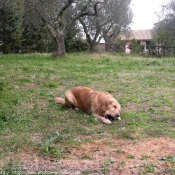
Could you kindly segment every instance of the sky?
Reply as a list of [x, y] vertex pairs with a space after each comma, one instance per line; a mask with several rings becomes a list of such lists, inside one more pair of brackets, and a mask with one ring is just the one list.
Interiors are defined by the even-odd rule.
[[131, 29], [134, 30], [139, 30], [152, 29], [154, 25], [154, 23], [158, 22], [159, 18], [158, 19], [157, 14], [160, 14], [162, 7], [161, 9], [161, 5], [166, 4], [167, 1], [168, 3], [168, 0], [131, 0], [131, 8], [133, 12], [134, 16], [133, 17], [133, 22], [131, 26]]

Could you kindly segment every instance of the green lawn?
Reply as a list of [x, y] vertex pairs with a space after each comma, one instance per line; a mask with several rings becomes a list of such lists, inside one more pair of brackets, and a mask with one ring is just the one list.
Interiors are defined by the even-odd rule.
[[[110, 134], [116, 134], [117, 138], [128, 139], [138, 139], [146, 137], [168, 137], [175, 138], [175, 58], [169, 58], [160, 59], [156, 58], [146, 58], [122, 54], [108, 53], [97, 54], [81, 53], [69, 54], [64, 58], [55, 58], [50, 55], [42, 54], [0, 55], [0, 153], [1, 165], [0, 169], [6, 169], [6, 159], [10, 154], [14, 155], [22, 151], [27, 151], [34, 152], [43, 156], [62, 158], [67, 154], [70, 147], [79, 145], [80, 137], [82, 142], [87, 142], [93, 139], [99, 139], [104, 132], [109, 134], [105, 137], [110, 137]], [[89, 87], [95, 89], [109, 92], [118, 100], [122, 107], [121, 121], [116, 121], [109, 125], [103, 124], [95, 120], [93, 116], [84, 113], [80, 111], [75, 111], [54, 103], [54, 96], [64, 96], [65, 91], [75, 86], [80, 85]]]

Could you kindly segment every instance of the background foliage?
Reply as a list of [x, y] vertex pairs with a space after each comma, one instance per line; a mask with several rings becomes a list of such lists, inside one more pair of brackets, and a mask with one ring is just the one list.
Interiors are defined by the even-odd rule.
[[155, 41], [164, 46], [175, 46], [175, 13], [175, 2], [172, 0], [170, 0], [169, 3], [168, 3], [162, 7], [162, 12], [160, 16], [160, 21], [154, 25], [154, 30], [153, 34]]
[[[59, 54], [60, 49], [62, 49], [62, 53], [64, 56], [64, 47], [60, 46], [65, 44], [66, 52], [72, 52], [88, 50], [91, 43], [87, 37], [85, 41], [82, 36], [82, 30], [77, 20], [81, 18], [84, 22], [88, 21], [86, 24], [89, 30], [87, 36], [93, 36], [94, 30], [96, 28], [98, 34], [93, 42], [94, 46], [98, 42], [96, 38], [102, 37], [105, 29], [106, 34], [109, 33], [113, 36], [118, 34], [122, 30], [127, 29], [132, 19], [132, 13], [130, 7], [129, 9], [130, 0], [124, 1], [119, 0], [106, 2], [107, 1], [87, 0], [80, 1], [68, 0], [53, 0], [49, 1], [43, 0], [36, 1], [28, 0], [16, 0], [12, 1], [8, 0], [0, 0], [0, 40], [3, 44], [0, 49], [4, 53], [14, 53], [21, 52], [25, 53], [40, 52], [52, 52], [56, 50]], [[85, 18], [85, 15], [89, 15], [90, 17]], [[112, 17], [111, 18], [107, 18], [107, 15]], [[64, 38], [64, 42], [62, 41], [61, 37]]]

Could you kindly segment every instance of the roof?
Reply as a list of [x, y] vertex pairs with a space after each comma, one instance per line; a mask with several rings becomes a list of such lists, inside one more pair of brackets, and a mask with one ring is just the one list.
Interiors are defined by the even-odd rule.
[[123, 40], [133, 40], [131, 39], [140, 40], [152, 40], [153, 39], [152, 34], [152, 30], [150, 29], [148, 30], [131, 30], [129, 34], [130, 35], [122, 35], [119, 37]]

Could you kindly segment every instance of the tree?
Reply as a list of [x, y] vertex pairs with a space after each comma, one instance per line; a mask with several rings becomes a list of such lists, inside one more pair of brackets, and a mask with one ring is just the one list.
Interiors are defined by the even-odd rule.
[[117, 52], [121, 53], [124, 52], [125, 52], [125, 40], [123, 40], [119, 38], [116, 40], [116, 46]]
[[111, 0], [113, 1], [108, 0], [112, 3], [110, 4], [109, 2], [105, 2], [111, 5], [107, 8], [106, 13], [111, 18], [110, 22], [109, 19], [107, 25], [104, 25], [102, 29], [102, 34], [104, 38], [106, 44], [107, 43], [112, 43], [115, 39], [120, 33], [121, 32], [128, 32], [126, 31], [130, 30], [129, 25], [131, 24], [133, 15], [132, 11], [130, 8], [130, 6], [131, 0]]
[[89, 45], [85, 39], [82, 39], [82, 36], [78, 25], [76, 26], [71, 27], [71, 30], [68, 31], [65, 37], [65, 44], [66, 52], [76, 52], [87, 51], [89, 49]]
[[94, 16], [97, 12], [97, 6], [99, 2], [97, 1], [88, 0], [81, 2], [83, 1], [67, 0], [49, 0], [51, 1], [43, 0], [39, 0], [35, 1], [31, 0], [26, 0], [26, 1], [35, 12], [45, 25], [50, 34], [56, 43], [56, 48], [55, 55], [58, 56], [64, 56], [66, 52], [65, 51], [65, 45], [64, 40], [65, 36], [68, 31], [80, 17], [87, 15]]
[[5, 53], [18, 52], [21, 46], [21, 38], [23, 29], [22, 26], [22, 21], [24, 10], [24, 0], [16, 0], [12, 2], [9, 0], [1, 0], [0, 5], [0, 40], [3, 43], [2, 48], [3, 53]]
[[21, 46], [22, 44], [22, 52], [24, 53], [41, 52], [48, 52], [53, 51], [53, 48], [51, 48], [50, 49], [49, 44], [53, 43], [53, 41], [44, 25], [42, 24], [41, 23], [39, 27], [33, 24], [28, 22], [26, 23], [24, 22], [23, 26], [22, 41]]
[[102, 38], [104, 38], [106, 44], [107, 43], [111, 43], [121, 31], [128, 29], [128, 25], [131, 23], [132, 17], [132, 13], [129, 7], [130, 3], [130, 0], [104, 0], [106, 1], [101, 1], [100, 5], [99, 5], [97, 10], [97, 14], [95, 17], [87, 16], [81, 17], [79, 20], [83, 28], [86, 35], [87, 40], [90, 45], [90, 49], [92, 52], [96, 51], [96, 44], [99, 43]]
[[175, 2], [172, 0], [167, 4], [162, 6], [162, 12], [161, 16], [163, 16], [163, 18], [161, 17], [160, 21], [154, 25], [153, 36], [154, 38], [157, 42], [158, 43], [165, 46], [175, 46], [175, 13]]
[[23, 16], [23, 24], [22, 43], [22, 51], [23, 53], [40, 52], [48, 52], [52, 51], [53, 53], [53, 48], [49, 48], [50, 44], [54, 43], [52, 38], [51, 38], [49, 33], [46, 27], [42, 21], [38, 18], [34, 17], [31, 18], [31, 16], [36, 16], [33, 14], [34, 12], [32, 8], [31, 10], [27, 3], [25, 3], [25, 12]]

